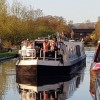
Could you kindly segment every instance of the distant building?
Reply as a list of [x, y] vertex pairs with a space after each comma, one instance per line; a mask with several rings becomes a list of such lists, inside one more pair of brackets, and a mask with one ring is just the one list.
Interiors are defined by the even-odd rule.
[[80, 39], [85, 37], [91, 34], [92, 34], [93, 31], [95, 31], [95, 29], [73, 29], [74, 35], [75, 33], [74, 37]]

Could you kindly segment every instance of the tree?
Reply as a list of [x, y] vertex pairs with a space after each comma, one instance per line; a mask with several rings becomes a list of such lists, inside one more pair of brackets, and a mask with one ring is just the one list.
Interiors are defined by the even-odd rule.
[[20, 2], [14, 1], [12, 5], [8, 7], [8, 5], [6, 1], [5, 0], [1, 0], [0, 3], [0, 34], [0, 38], [2, 39], [3, 43], [4, 46], [8, 47], [12, 45], [18, 45], [20, 44], [22, 40], [29, 39], [34, 39], [41, 36], [47, 36], [53, 34], [57, 32], [62, 33], [62, 32], [66, 34], [69, 33], [70, 27], [67, 23], [65, 19], [63, 17], [53, 16], [43, 16], [43, 11], [39, 9], [35, 9], [31, 7], [32, 6], [27, 7], [21, 4]]
[[100, 17], [98, 17], [98, 20], [96, 24], [95, 30], [93, 34], [95, 34], [94, 37], [95, 35], [95, 39], [99, 40], [97, 39], [100, 39]]

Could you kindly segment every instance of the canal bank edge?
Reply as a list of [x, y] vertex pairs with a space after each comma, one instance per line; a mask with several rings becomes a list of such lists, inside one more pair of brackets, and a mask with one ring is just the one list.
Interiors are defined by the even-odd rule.
[[0, 58], [0, 62], [14, 58], [17, 58], [18, 56], [18, 54], [16, 53], [11, 52], [13, 53], [6, 53], [4, 57], [3, 57], [2, 53], [0, 53], [2, 56]]

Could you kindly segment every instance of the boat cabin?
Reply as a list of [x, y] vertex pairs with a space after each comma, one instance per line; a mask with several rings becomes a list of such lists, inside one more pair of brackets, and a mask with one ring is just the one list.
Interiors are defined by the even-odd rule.
[[43, 48], [44, 42], [46, 40], [42, 39], [37, 39], [33, 41], [26, 41], [22, 42], [22, 46], [20, 51], [19, 49], [19, 53], [22, 59], [36, 59], [51, 60], [56, 60], [54, 61], [59, 60], [67, 61], [69, 59], [75, 59], [76, 57], [80, 57], [80, 56], [85, 54], [84, 50], [84, 46], [83, 44], [85, 43], [73, 41], [63, 41], [65, 42], [57, 41], [56, 44], [56, 48], [52, 50], [51, 47], [51, 46], [53, 42], [52, 40], [48, 40], [49, 43], [48, 52], [47, 52], [43, 49], [44, 47]]
[[38, 58], [36, 57], [41, 58], [42, 58], [46, 57], [44, 58], [52, 57], [56, 58], [55, 57], [57, 58], [57, 49], [60, 48], [60, 46], [64, 43], [59, 42], [58, 44], [57, 42], [57, 48], [56, 50], [52, 50], [51, 52], [50, 47], [53, 41], [52, 40], [48, 40], [49, 43], [48, 56], [45, 55], [43, 48], [43, 44], [45, 40], [43, 39], [37, 39], [34, 41], [26, 41], [22, 42], [21, 49], [19, 52], [20, 55], [25, 58], [31, 58], [29, 57]]

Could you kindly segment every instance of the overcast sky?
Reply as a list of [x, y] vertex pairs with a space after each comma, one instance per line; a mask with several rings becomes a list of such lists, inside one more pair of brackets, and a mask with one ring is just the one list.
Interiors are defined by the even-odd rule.
[[[60, 16], [64, 17], [67, 21], [72, 20], [73, 20], [74, 23], [86, 22], [84, 21], [89, 20], [92, 22], [96, 22], [98, 18], [100, 15], [100, 0], [18, 0], [16, 1], [20, 1], [22, 4], [27, 6], [32, 5], [35, 9], [39, 9], [43, 10], [44, 15], [53, 15]], [[15, 0], [7, 0], [10, 4]]]

